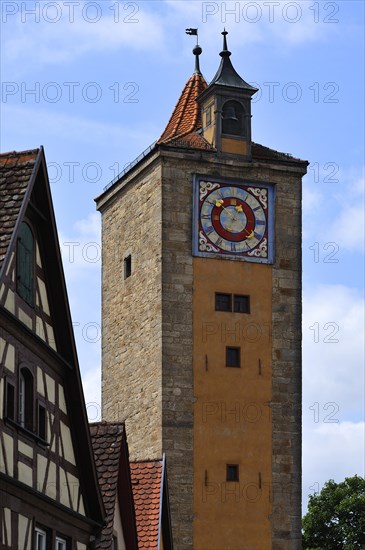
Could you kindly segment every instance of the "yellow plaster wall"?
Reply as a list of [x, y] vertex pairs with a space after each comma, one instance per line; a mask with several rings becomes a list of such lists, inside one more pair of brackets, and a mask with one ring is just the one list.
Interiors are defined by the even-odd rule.
[[221, 143], [222, 151], [228, 153], [246, 155], [248, 154], [248, 142], [241, 139], [237, 139], [227, 138], [222, 137]]
[[214, 144], [214, 137], [215, 129], [215, 125], [213, 122], [212, 124], [203, 130], [203, 136], [209, 143]]
[[[194, 303], [193, 307], [194, 349], [194, 518], [194, 549], [199, 550], [217, 550], [245, 548], [260, 550], [271, 547], [271, 528], [269, 517], [271, 510], [270, 495], [272, 448], [271, 412], [268, 404], [271, 398], [271, 324], [272, 270], [271, 266], [239, 261], [194, 258]], [[215, 292], [250, 295], [251, 313], [247, 314], [215, 311]], [[225, 346], [241, 347], [241, 368], [226, 368], [225, 363]], [[238, 482], [226, 482], [226, 464], [239, 464], [240, 477]]]

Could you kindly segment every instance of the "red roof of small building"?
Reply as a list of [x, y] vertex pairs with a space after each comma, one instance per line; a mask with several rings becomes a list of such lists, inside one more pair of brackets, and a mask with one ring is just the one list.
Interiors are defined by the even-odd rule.
[[127, 548], [137, 548], [137, 542], [132, 491], [130, 484], [128, 465], [128, 457], [123, 455], [123, 444], [124, 446], [124, 455], [128, 452], [124, 423], [116, 422], [97, 422], [89, 425], [99, 483], [106, 513], [105, 524], [96, 542], [96, 550], [108, 550], [112, 545], [116, 504], [118, 500], [123, 499], [123, 505], [120, 510], [122, 515], [123, 533]]
[[196, 133], [202, 126], [201, 109], [196, 99], [207, 87], [206, 81], [201, 73], [194, 73], [187, 82], [183, 90], [166, 127], [162, 135], [157, 143], [169, 143], [179, 141], [183, 141], [189, 144], [193, 147], [206, 149], [211, 147], [207, 141], [201, 136]]
[[149, 460], [147, 461], [136, 461], [130, 463], [132, 484], [136, 518], [138, 538], [138, 545], [139, 549], [158, 549], [159, 531], [161, 518], [160, 517], [163, 476], [163, 460]]

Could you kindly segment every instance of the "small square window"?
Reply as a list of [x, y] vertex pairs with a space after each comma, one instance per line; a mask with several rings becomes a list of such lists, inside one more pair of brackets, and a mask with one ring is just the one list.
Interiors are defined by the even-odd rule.
[[124, 259], [124, 279], [130, 278], [132, 270], [132, 265], [131, 254]]
[[238, 347], [226, 347], [226, 366], [229, 367], [233, 367], [240, 368], [240, 348]]
[[226, 481], [239, 481], [239, 465], [235, 464], [227, 464], [226, 467]]
[[245, 313], [250, 313], [250, 297], [246, 295], [234, 295], [234, 312]]
[[231, 294], [217, 293], [215, 295], [215, 307], [216, 311], [231, 311], [232, 309]]

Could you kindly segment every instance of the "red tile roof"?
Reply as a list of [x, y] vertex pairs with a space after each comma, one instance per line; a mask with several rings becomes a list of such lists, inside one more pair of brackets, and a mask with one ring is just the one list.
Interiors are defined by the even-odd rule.
[[130, 463], [133, 493], [136, 517], [139, 549], [158, 549], [159, 528], [161, 519], [160, 515], [162, 492], [161, 486], [163, 481], [163, 460], [149, 460], [147, 461], [136, 461]]
[[200, 107], [195, 98], [206, 89], [207, 84], [203, 76], [199, 73], [194, 73], [187, 82], [183, 90], [166, 127], [158, 142], [166, 144], [179, 141], [196, 148], [210, 148], [210, 146], [204, 138], [196, 133], [202, 126], [201, 112]]
[[120, 423], [101, 423], [90, 424], [90, 431], [98, 478], [106, 513], [106, 524], [102, 531], [101, 537], [97, 544], [96, 548], [107, 549], [112, 545], [114, 514], [118, 484], [119, 464], [121, 443], [124, 433], [124, 425]]
[[18, 152], [11, 152], [0, 154], [0, 269], [6, 255], [21, 207], [33, 170], [40, 149]]

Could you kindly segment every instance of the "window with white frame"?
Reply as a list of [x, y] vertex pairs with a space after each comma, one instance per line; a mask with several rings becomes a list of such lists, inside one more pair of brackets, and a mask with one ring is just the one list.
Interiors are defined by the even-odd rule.
[[46, 550], [47, 534], [44, 530], [36, 526], [35, 531], [35, 550]]
[[64, 539], [58, 536], [56, 536], [55, 543], [55, 550], [66, 550], [67, 548], [67, 541]]

